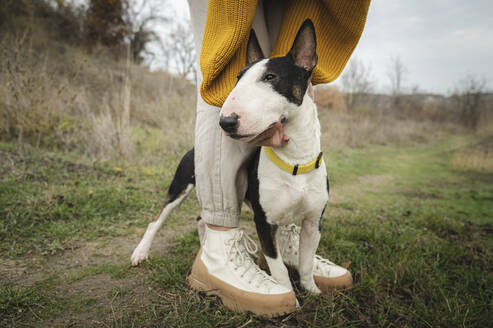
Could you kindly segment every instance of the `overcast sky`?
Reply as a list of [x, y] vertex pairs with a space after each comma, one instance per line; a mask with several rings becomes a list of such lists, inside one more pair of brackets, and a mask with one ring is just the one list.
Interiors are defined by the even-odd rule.
[[[388, 85], [386, 73], [390, 57], [400, 56], [408, 72], [405, 84], [408, 88], [417, 85], [420, 90], [441, 93], [445, 93], [451, 89], [457, 81], [469, 74], [486, 79], [490, 90], [493, 86], [493, 0], [430, 0], [426, 1], [372, 0], [364, 33], [353, 55], [370, 65], [378, 91], [388, 91]], [[178, 17], [188, 18], [188, 6], [186, 1], [170, 1], [169, 4], [173, 6]]]

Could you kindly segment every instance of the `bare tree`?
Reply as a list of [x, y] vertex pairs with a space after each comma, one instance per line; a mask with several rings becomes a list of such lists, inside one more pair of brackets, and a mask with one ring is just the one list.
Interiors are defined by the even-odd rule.
[[125, 19], [128, 8], [128, 3], [124, 0], [90, 0], [88, 4], [86, 24], [87, 34], [87, 40], [91, 48], [95, 44], [100, 43], [108, 47], [115, 47], [123, 45], [125, 39], [129, 32], [129, 22]]
[[135, 63], [141, 64], [146, 56], [154, 55], [146, 47], [153, 42], [159, 42], [160, 38], [152, 24], [156, 22], [168, 23], [169, 19], [163, 14], [163, 8], [166, 8], [161, 1], [155, 0], [142, 0], [138, 1], [130, 0], [89, 0], [88, 5], [86, 25], [89, 45], [92, 46], [98, 42], [110, 47], [126, 47], [130, 44], [131, 57]]
[[387, 70], [387, 75], [389, 79], [392, 99], [392, 103], [394, 107], [399, 108], [401, 101], [401, 97], [403, 93], [403, 86], [405, 79], [406, 81], [406, 76], [408, 72], [400, 56], [396, 56], [391, 58]]
[[481, 79], [471, 75], [469, 75], [461, 80], [457, 83], [452, 94], [452, 98], [455, 102], [460, 113], [460, 118], [463, 124], [467, 127], [474, 130], [478, 129], [479, 122], [481, 118], [482, 111], [486, 97], [486, 87], [487, 83], [485, 79]]
[[371, 75], [371, 69], [369, 65], [365, 65], [364, 62], [355, 57], [351, 60], [347, 69], [341, 77], [341, 85], [343, 90], [347, 108], [351, 111], [360, 103], [361, 99], [364, 95], [372, 92], [374, 83], [372, 82]]
[[153, 42], [160, 42], [160, 37], [151, 24], [158, 23], [169, 23], [170, 19], [166, 17], [163, 12], [163, 8], [166, 8], [162, 1], [148, 0], [142, 0], [139, 5], [135, 3], [128, 6], [129, 8], [127, 12], [127, 22], [129, 20], [132, 31], [129, 37], [133, 61], [139, 64], [142, 63], [146, 56], [151, 56], [155, 55], [146, 47]]
[[195, 58], [196, 55], [195, 50], [195, 44], [193, 38], [193, 34], [191, 31], [191, 27], [189, 22], [177, 22], [163, 41], [161, 45], [163, 56], [162, 60], [165, 68], [169, 71], [175, 73], [180, 76], [188, 79], [194, 82], [196, 77]]

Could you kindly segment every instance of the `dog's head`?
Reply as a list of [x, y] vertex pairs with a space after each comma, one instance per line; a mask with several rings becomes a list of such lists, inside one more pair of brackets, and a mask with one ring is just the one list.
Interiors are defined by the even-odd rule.
[[300, 28], [289, 52], [286, 56], [264, 59], [262, 52], [255, 34], [252, 29], [247, 48], [247, 65], [239, 72], [237, 84], [226, 100], [220, 111], [220, 126], [233, 138], [256, 143], [268, 138], [273, 133], [269, 133], [276, 124], [282, 124], [299, 110], [305, 96], [312, 72], [317, 63], [315, 30], [312, 21], [307, 19]]

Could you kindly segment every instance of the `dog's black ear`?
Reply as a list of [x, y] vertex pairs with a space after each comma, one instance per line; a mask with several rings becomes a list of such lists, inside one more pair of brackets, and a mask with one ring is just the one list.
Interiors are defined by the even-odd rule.
[[251, 64], [253, 62], [264, 58], [264, 56], [261, 49], [257, 38], [255, 33], [253, 29], [252, 29], [250, 33], [249, 40], [247, 46], [247, 64]]
[[294, 41], [291, 49], [289, 53], [293, 59], [296, 65], [303, 68], [308, 71], [312, 71], [316, 65], [318, 60], [318, 57], [316, 53], [316, 36], [315, 29], [313, 23], [310, 19], [306, 19], [300, 28]]

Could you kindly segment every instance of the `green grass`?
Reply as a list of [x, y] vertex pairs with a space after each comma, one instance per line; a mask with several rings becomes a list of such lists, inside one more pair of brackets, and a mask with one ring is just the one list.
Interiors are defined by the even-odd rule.
[[[355, 281], [355, 288], [330, 296], [314, 297], [297, 290], [302, 309], [288, 317], [266, 320], [247, 314], [238, 314], [225, 309], [218, 299], [197, 294], [189, 289], [185, 280], [200, 244], [195, 231], [176, 234], [167, 252], [155, 256], [138, 268], [128, 268], [129, 253], [122, 253], [120, 262], [104, 262], [104, 254], [94, 253], [103, 263], [79, 268], [67, 275], [45, 277], [29, 286], [9, 283], [0, 290], [0, 317], [5, 318], [0, 324], [27, 323], [44, 323], [63, 314], [73, 319], [80, 312], [94, 312], [99, 322], [115, 326], [155, 326], [178, 327], [214, 326], [233, 327], [245, 326], [368, 327], [489, 327], [493, 321], [493, 173], [458, 168], [450, 163], [455, 153], [475, 141], [468, 137], [456, 136], [427, 143], [402, 146], [376, 146], [326, 154], [326, 161], [331, 183], [331, 200], [322, 223], [322, 237], [318, 253], [338, 263], [349, 262]], [[48, 263], [55, 257], [70, 255], [72, 250], [92, 240], [108, 247], [115, 238], [135, 238], [140, 235], [149, 219], [159, 210], [165, 189], [169, 183], [180, 156], [173, 154], [164, 155], [160, 166], [135, 167], [113, 163], [85, 163], [74, 157], [39, 151], [22, 154], [16, 146], [1, 143], [0, 173], [0, 256], [11, 261], [35, 258]], [[98, 295], [63, 295], [63, 291], [105, 274], [113, 284]], [[174, 231], [200, 212], [196, 200], [192, 199], [170, 218], [164, 229]], [[142, 299], [146, 306], [123, 306]], [[120, 305], [102, 310], [95, 308], [116, 302]], [[244, 215], [242, 225], [252, 225], [248, 215]], [[142, 283], [129, 284], [137, 276], [142, 277]]]
[[[70, 157], [54, 153], [34, 151], [25, 155], [12, 149], [10, 145], [0, 144], [0, 150], [3, 157], [0, 163], [8, 173], [0, 177], [0, 246], [0, 252], [5, 256], [12, 258], [29, 254], [54, 255], [61, 251], [75, 247], [77, 243], [105, 236], [115, 236], [125, 234], [135, 226], [143, 226], [144, 222], [142, 218], [155, 216], [160, 207], [174, 171], [164, 169], [176, 167], [179, 159], [176, 155], [163, 159], [162, 166], [148, 167], [124, 167], [112, 166], [105, 162], [89, 164]], [[198, 212], [196, 206], [184, 210]], [[10, 168], [11, 162], [16, 163]]]
[[53, 286], [52, 279], [48, 279], [48, 281], [41, 281], [28, 288], [22, 288], [11, 286], [0, 286], [0, 325], [14, 325], [16, 319], [25, 315], [32, 315], [37, 318], [46, 318], [54, 314], [58, 307], [57, 301], [48, 295], [46, 291]]
[[92, 309], [96, 303], [95, 299], [91, 297], [79, 296], [73, 296], [69, 298], [60, 296], [54, 291], [61, 280], [51, 276], [50, 278], [36, 282], [32, 287], [21, 287], [9, 285], [4, 286], [0, 286], [0, 327], [15, 327], [24, 323], [25, 324], [27, 317], [31, 324], [36, 323], [45, 322], [45, 325], [55, 318], [60, 317], [69, 313], [76, 313]]

